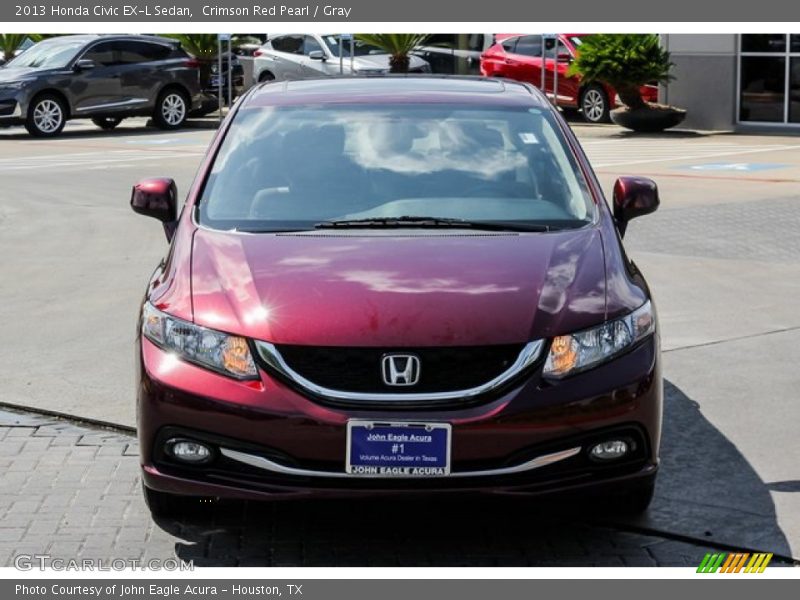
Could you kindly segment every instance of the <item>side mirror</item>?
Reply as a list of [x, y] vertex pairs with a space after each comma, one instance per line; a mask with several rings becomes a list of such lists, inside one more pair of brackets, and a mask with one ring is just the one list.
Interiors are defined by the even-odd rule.
[[162, 221], [167, 240], [171, 240], [177, 225], [177, 186], [172, 178], [153, 178], [140, 181], [132, 188], [131, 207], [136, 213], [155, 218]]
[[94, 60], [88, 59], [80, 59], [75, 63], [74, 68], [75, 71], [84, 71], [93, 69], [97, 66]]
[[558, 54], [557, 59], [558, 62], [562, 62], [567, 63], [572, 61], [572, 55], [568, 52], [563, 52]]
[[650, 179], [642, 177], [620, 177], [615, 183], [613, 193], [613, 213], [620, 235], [624, 236], [629, 221], [634, 218], [655, 212], [660, 203], [657, 185]]
[[309, 52], [308, 57], [313, 60], [318, 60], [325, 61], [326, 59], [324, 52], [321, 50], [312, 50], [314, 51]]

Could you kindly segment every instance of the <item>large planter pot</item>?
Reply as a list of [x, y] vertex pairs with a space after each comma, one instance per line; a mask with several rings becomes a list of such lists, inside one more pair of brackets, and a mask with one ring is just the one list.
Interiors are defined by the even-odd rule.
[[686, 110], [669, 106], [655, 105], [650, 104], [645, 107], [632, 110], [626, 107], [622, 107], [611, 111], [610, 116], [614, 123], [637, 132], [659, 132], [676, 126], [684, 120], [686, 115]]

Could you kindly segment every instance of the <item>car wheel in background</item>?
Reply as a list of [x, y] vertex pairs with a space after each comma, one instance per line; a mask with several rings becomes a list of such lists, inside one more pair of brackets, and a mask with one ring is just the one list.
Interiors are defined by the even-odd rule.
[[113, 130], [122, 122], [123, 118], [119, 117], [96, 117], [91, 119], [95, 125], [104, 130]]
[[38, 137], [50, 137], [58, 135], [63, 129], [66, 121], [66, 108], [64, 102], [58, 96], [51, 94], [42, 94], [34, 99], [30, 104], [25, 124], [26, 128], [31, 135]]
[[268, 82], [273, 80], [274, 82], [275, 78], [274, 74], [269, 71], [263, 71], [259, 74], [258, 81], [260, 83]]
[[162, 129], [178, 129], [184, 124], [188, 116], [189, 109], [188, 102], [185, 95], [180, 91], [176, 89], [168, 89], [161, 93], [156, 103], [153, 119], [156, 126]]
[[603, 87], [597, 84], [591, 84], [582, 91], [580, 99], [580, 105], [585, 121], [592, 123], [605, 123], [610, 122], [610, 104], [608, 96]]

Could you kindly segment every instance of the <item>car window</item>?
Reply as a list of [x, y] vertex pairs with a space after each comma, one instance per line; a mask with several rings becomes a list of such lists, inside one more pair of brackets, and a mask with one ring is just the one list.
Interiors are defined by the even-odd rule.
[[274, 38], [271, 42], [272, 48], [277, 51], [294, 54], [303, 54], [304, 39], [303, 36], [289, 35]]
[[316, 222], [329, 219], [386, 217], [412, 215], [582, 227], [591, 218], [593, 209], [583, 175], [550, 112], [532, 109], [454, 107], [420, 104], [392, 106], [334, 105], [299, 107], [251, 108], [239, 111], [214, 162], [199, 207], [201, 224], [222, 229], [272, 230], [313, 227]]
[[313, 36], [305, 36], [304, 45], [304, 53], [307, 57], [312, 51], [323, 51], [323, 48], [321, 46]]
[[101, 42], [94, 45], [84, 53], [81, 59], [94, 61], [98, 66], [112, 66], [118, 64], [118, 54], [115, 50], [115, 44], [112, 42]]
[[519, 38], [515, 49], [515, 53], [527, 56], [541, 56], [542, 52], [542, 36], [538, 35], [532, 35]]
[[512, 38], [508, 38], [503, 41], [502, 44], [503, 49], [507, 52], [513, 53], [515, 51], [515, 47], [519, 38], [514, 37]]
[[85, 40], [70, 40], [66, 41], [57, 38], [52, 40], [46, 40], [32, 46], [16, 57], [6, 63], [6, 67], [37, 68], [62, 68], [67, 66], [76, 56], [86, 44]]
[[172, 50], [168, 45], [136, 41], [121, 41], [115, 43], [116, 49], [119, 53], [118, 61], [122, 64], [129, 64], [149, 62], [164, 60], [170, 57]]

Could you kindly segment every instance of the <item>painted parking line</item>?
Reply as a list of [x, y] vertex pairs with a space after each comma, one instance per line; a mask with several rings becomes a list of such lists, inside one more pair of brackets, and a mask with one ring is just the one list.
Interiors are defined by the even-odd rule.
[[601, 140], [584, 142], [582, 145], [594, 168], [598, 168], [680, 161], [686, 163], [692, 161], [700, 161], [713, 158], [776, 152], [787, 152], [800, 150], [800, 145], [742, 145], [731, 143], [701, 143], [689, 144], [672, 140], [666, 143], [651, 139], [644, 142], [633, 142], [629, 140]]
[[38, 169], [46, 170], [66, 169], [75, 167], [88, 168], [101, 168], [108, 165], [118, 165], [131, 162], [154, 161], [159, 161], [190, 158], [195, 160], [203, 156], [204, 152], [193, 152], [153, 151], [145, 152], [134, 150], [113, 150], [105, 151], [82, 152], [65, 154], [39, 155], [0, 159], [0, 172], [5, 172]]

